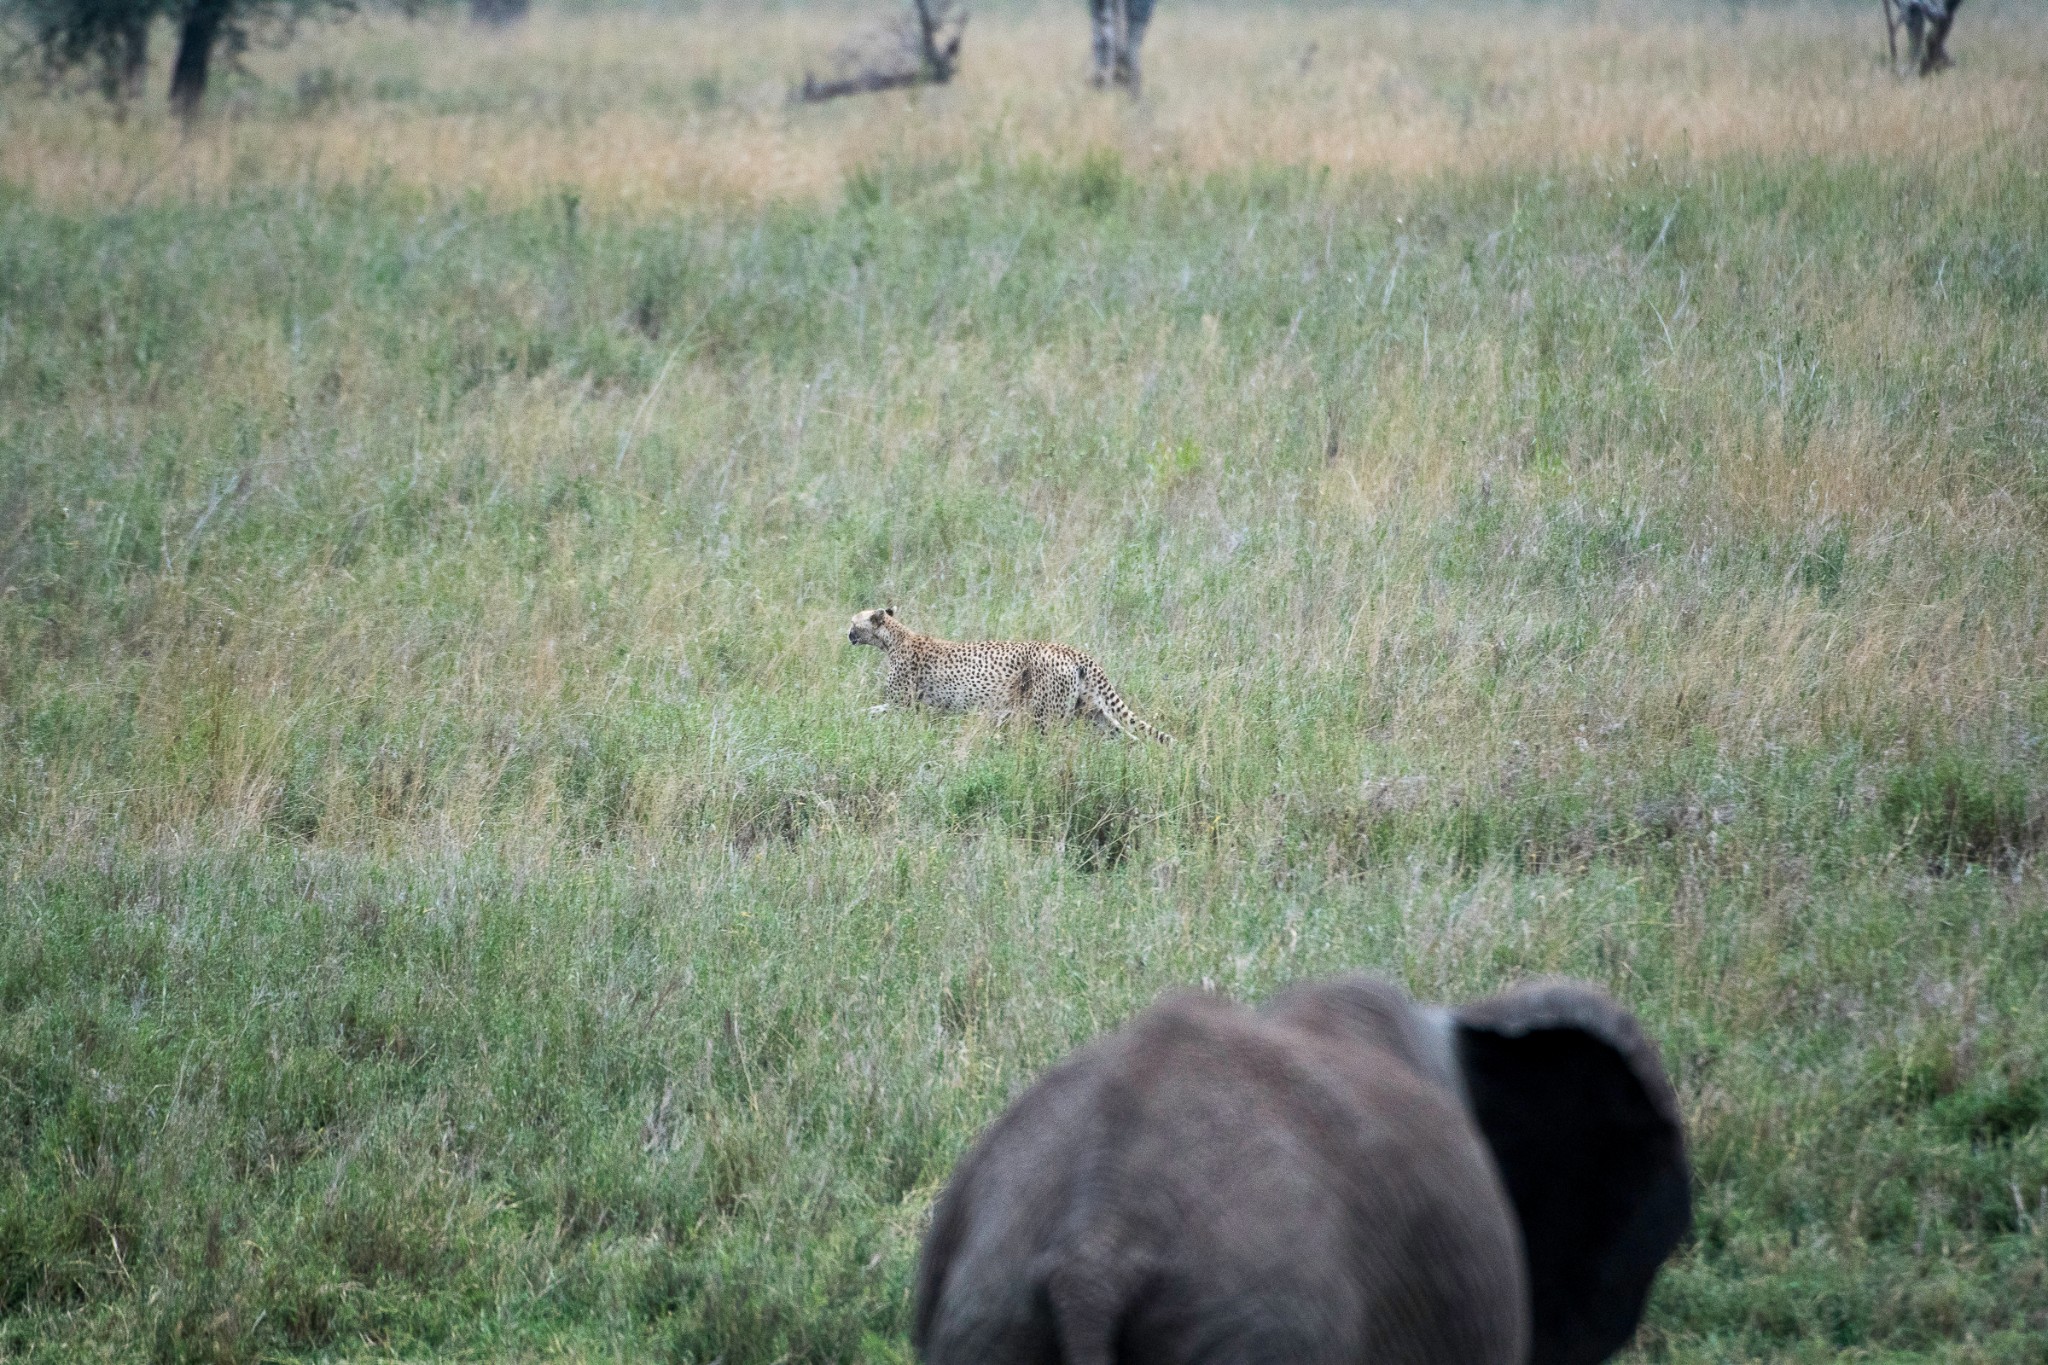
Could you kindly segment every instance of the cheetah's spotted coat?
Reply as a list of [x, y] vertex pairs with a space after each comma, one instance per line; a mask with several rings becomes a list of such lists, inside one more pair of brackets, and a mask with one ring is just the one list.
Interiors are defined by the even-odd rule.
[[905, 626], [889, 607], [856, 613], [847, 636], [852, 644], [875, 646], [886, 655], [885, 702], [873, 710], [922, 705], [945, 711], [991, 710], [1002, 720], [1021, 712], [1037, 724], [1085, 716], [1112, 733], [1143, 735], [1170, 744], [1173, 738], [1136, 716], [1113, 686], [1101, 666], [1088, 655], [1062, 644], [1024, 641], [951, 642], [920, 634]]

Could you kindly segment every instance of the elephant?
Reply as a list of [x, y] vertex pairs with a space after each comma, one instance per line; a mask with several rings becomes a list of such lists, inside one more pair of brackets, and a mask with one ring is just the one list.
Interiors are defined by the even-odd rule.
[[1633, 1335], [1656, 1271], [1691, 1226], [1690, 1174], [1677, 1102], [1654, 1047], [1628, 1013], [1593, 985], [1541, 979], [1458, 1009], [1420, 1007], [1391, 982], [1360, 973], [1295, 984], [1255, 1011], [1197, 991], [1172, 994], [1054, 1067], [1020, 1094], [968, 1150], [935, 1205], [916, 1274], [912, 1345], [927, 1365], [1174, 1365], [1253, 1361], [1266, 1365], [1585, 1365], [1608, 1358]]

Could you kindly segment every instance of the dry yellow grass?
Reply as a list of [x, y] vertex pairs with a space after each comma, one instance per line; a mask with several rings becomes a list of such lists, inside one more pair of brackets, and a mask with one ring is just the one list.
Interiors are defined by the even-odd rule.
[[[510, 203], [572, 187], [591, 205], [645, 210], [830, 198], [853, 169], [891, 159], [1068, 157], [1086, 146], [1114, 147], [1134, 168], [1164, 163], [1196, 173], [1278, 163], [1408, 175], [1741, 152], [1939, 161], [1987, 144], [2048, 137], [2048, 17], [2035, 5], [1974, 5], [1956, 40], [1966, 66], [1940, 81], [1895, 80], [1881, 66], [1882, 31], [1874, 11], [1695, 8], [1615, 0], [1574, 9], [1314, 10], [1163, 6], [1148, 43], [1149, 90], [1136, 106], [1087, 90], [1085, 18], [1069, 5], [1039, 5], [974, 15], [960, 78], [949, 88], [804, 107], [788, 103], [788, 88], [889, 7], [757, 14], [726, 5], [692, 16], [543, 14], [509, 34], [475, 33], [451, 19], [412, 22], [386, 16], [312, 30], [248, 63], [271, 97], [246, 87], [215, 96], [216, 117], [188, 138], [156, 110], [125, 123], [27, 100], [0, 107], [0, 177], [28, 187], [45, 204], [85, 207], [221, 194], [232, 187], [386, 183]], [[302, 72], [328, 73], [358, 97], [299, 118], [291, 94]], [[407, 99], [372, 99], [372, 71], [388, 83], [397, 70]]]

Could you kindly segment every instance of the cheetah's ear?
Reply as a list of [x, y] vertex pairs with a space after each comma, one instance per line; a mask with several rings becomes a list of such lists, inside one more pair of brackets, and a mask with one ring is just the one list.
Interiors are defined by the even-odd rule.
[[894, 611], [893, 606], [883, 608], [883, 614], [891, 618], [894, 618], [896, 614]]

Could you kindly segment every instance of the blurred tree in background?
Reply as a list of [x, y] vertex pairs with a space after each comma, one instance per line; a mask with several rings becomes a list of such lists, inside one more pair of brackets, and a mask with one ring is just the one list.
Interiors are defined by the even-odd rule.
[[83, 73], [120, 109], [139, 94], [147, 68], [150, 31], [158, 19], [168, 20], [178, 32], [168, 91], [169, 106], [183, 118], [195, 117], [201, 107], [217, 56], [245, 51], [255, 25], [275, 22], [287, 33], [292, 22], [318, 14], [355, 11], [355, 0], [0, 0], [0, 20], [25, 33], [26, 47], [52, 81]]
[[0, 17], [26, 33], [28, 47], [52, 79], [83, 72], [118, 109], [139, 94], [147, 62], [149, 31], [163, 0], [0, 0]]
[[473, 22], [494, 27], [514, 24], [524, 19], [530, 10], [530, 0], [470, 0], [470, 15]]

